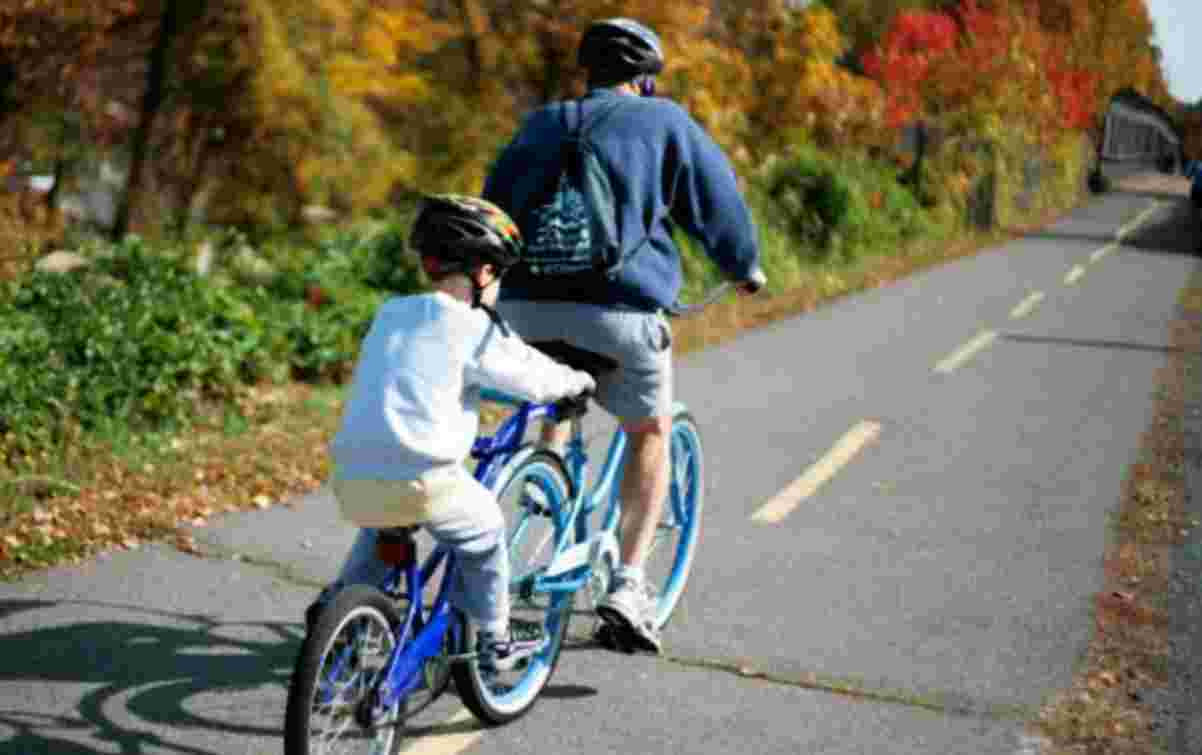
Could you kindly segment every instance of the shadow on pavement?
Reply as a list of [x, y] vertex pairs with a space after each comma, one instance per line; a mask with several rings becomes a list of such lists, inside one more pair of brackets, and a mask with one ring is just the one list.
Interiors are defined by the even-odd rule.
[[1188, 353], [1193, 354], [1199, 353], [1178, 347], [1161, 345], [1109, 340], [1093, 339], [1084, 339], [1030, 335], [1018, 333], [1002, 333], [1000, 337], [1009, 341], [1028, 343], [1071, 346], [1087, 348], [1124, 350], [1152, 352], [1162, 354]]
[[[1174, 202], [1157, 214], [1154, 221], [1145, 222], [1122, 240], [1123, 248], [1149, 251], [1164, 254], [1178, 254], [1202, 257], [1202, 213], [1187, 200], [1177, 195], [1166, 195], [1158, 199], [1170, 199]], [[1062, 232], [1046, 230], [1027, 234], [1025, 238], [1038, 239], [1083, 241], [1104, 245], [1117, 241], [1113, 234], [1097, 234]], [[1154, 196], [1146, 193], [1132, 194], [1124, 193], [1129, 196]]]
[[[32, 712], [37, 700], [18, 710], [0, 708], [0, 729], [9, 729], [0, 745], [2, 755], [97, 755], [114, 752], [137, 755], [150, 751], [196, 755], [221, 755], [221, 751], [208, 749], [167, 737], [165, 732], [195, 730], [282, 740], [282, 706], [270, 725], [253, 725], [196, 712], [195, 698], [255, 691], [274, 683], [286, 690], [302, 638], [299, 625], [279, 622], [220, 622], [203, 615], [165, 612], [134, 606], [87, 601], [0, 600], [0, 618], [49, 607], [80, 606], [108, 608], [160, 617], [157, 624], [122, 621], [92, 621], [0, 635], [0, 679], [7, 685], [58, 683], [85, 688], [73, 714]], [[599, 690], [589, 686], [551, 681], [542, 693], [549, 700], [568, 700], [596, 696]], [[481, 726], [473, 719], [465, 723], [408, 725], [407, 737], [476, 730]], [[592, 640], [569, 643], [564, 652], [596, 647]], [[236, 709], [236, 701], [222, 710]], [[162, 626], [164, 620], [180, 627]]]
[[[221, 732], [275, 737], [283, 735], [277, 726], [252, 726], [199, 715], [186, 704], [193, 696], [218, 694], [258, 688], [274, 682], [286, 688], [300, 643], [298, 627], [283, 623], [221, 623], [202, 615], [168, 613], [136, 607], [74, 601], [63, 603], [13, 600], [0, 602], [0, 617], [53, 605], [102, 606], [155, 614], [177, 622], [194, 624], [195, 628], [177, 628], [119, 621], [99, 621], [50, 627], [0, 636], [1, 677], [6, 684], [58, 682], [96, 688], [84, 693], [77, 706], [78, 717], [0, 709], [0, 725], [10, 727], [16, 735], [0, 743], [0, 753], [70, 755], [101, 752], [142, 753], [148, 749], [192, 755], [220, 754], [164, 739], [148, 729], [209, 729]], [[79, 738], [109, 743], [102, 751], [60, 737], [78, 729]], [[250, 628], [265, 641], [235, 639], [235, 632]], [[120, 711], [126, 723], [115, 721], [105, 710]]]

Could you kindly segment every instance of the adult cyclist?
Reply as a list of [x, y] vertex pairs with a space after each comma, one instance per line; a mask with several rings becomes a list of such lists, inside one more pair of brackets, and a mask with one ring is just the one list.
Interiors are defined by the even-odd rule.
[[[623, 265], [609, 275], [593, 271], [549, 275], [518, 264], [504, 280], [498, 310], [515, 331], [535, 346], [558, 342], [605, 358], [615, 368], [597, 376], [596, 402], [618, 418], [630, 441], [621, 488], [620, 561], [610, 592], [598, 606], [598, 615], [619, 634], [621, 645], [658, 654], [662, 642], [654, 618], [655, 599], [645, 589], [644, 566], [668, 490], [672, 389], [671, 329], [665, 315], [677, 302], [683, 279], [681, 256], [672, 234], [677, 227], [692, 236], [742, 293], [754, 293], [766, 282], [760, 269], [756, 230], [729, 160], [703, 129], [681, 106], [655, 95], [655, 82], [665, 63], [661, 40], [651, 29], [631, 19], [617, 18], [594, 22], [583, 35], [577, 57], [588, 78], [588, 92], [582, 99], [553, 102], [532, 112], [492, 168], [482, 195], [514, 216], [520, 227], [529, 216], [527, 209], [562, 170], [559, 146], [583, 124], [613, 187], [617, 233]], [[544, 434], [546, 443], [563, 443], [563, 427]]]

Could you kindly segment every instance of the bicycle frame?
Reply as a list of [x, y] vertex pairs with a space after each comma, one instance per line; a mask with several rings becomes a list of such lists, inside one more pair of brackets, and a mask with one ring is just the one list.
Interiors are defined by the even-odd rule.
[[[418, 686], [420, 673], [428, 660], [442, 653], [446, 632], [452, 628], [449, 588], [456, 564], [453, 553], [437, 544], [430, 556], [419, 566], [416, 558], [411, 557], [390, 569], [380, 587], [389, 596], [408, 598], [408, 608], [396, 633], [396, 641], [386, 665], [388, 672], [378, 680], [375, 707], [381, 710], [389, 709]], [[519, 448], [530, 422], [545, 417], [554, 418], [554, 405], [529, 404], [507, 395], [490, 393], [485, 399], [518, 407], [518, 411], [509, 417], [494, 436], [478, 438], [471, 454], [480, 460], [474, 476], [485, 485]], [[569, 451], [575, 480], [587, 469], [580, 422], [576, 419]], [[445, 572], [428, 617], [422, 615], [425, 588], [435, 572], [445, 560]], [[537, 585], [539, 589], [560, 591], [575, 590], [587, 577], [580, 578], [569, 584]], [[609, 480], [614, 476], [624, 443], [624, 435], [615, 459], [607, 465]], [[582, 537], [588, 533], [582, 520], [578, 525]], [[579, 509], [574, 499], [571, 510]], [[617, 520], [616, 511], [609, 518]]]
[[[536, 592], [574, 592], [584, 587], [600, 554], [611, 553], [616, 563], [618, 553], [616, 531], [620, 513], [617, 483], [628, 438], [620, 426], [613, 433], [600, 474], [595, 483], [589, 486], [589, 463], [583, 435], [583, 421], [579, 417], [571, 419], [571, 435], [563, 458], [575, 492], [567, 510], [556, 512], [564, 535], [555, 545], [555, 556], [544, 572], [536, 576], [532, 589]], [[531, 421], [540, 418], [556, 419], [554, 404], [532, 404], [497, 391], [485, 390], [482, 396], [484, 400], [516, 408], [516, 412], [504, 421], [494, 436], [477, 439], [472, 455], [480, 460], [476, 475], [481, 481], [488, 481], [520, 446]], [[589, 517], [606, 503], [609, 498], [596, 535], [590, 534]]]
[[[456, 567], [454, 555], [443, 546], [436, 546], [430, 556], [419, 566], [416, 558], [411, 556], [402, 563], [390, 569], [381, 588], [387, 595], [408, 598], [408, 607], [402, 622], [395, 634], [397, 639], [386, 664], [387, 673], [378, 680], [375, 707], [379, 710], [388, 710], [402, 698], [418, 687], [420, 674], [426, 661], [442, 653], [446, 633], [453, 628], [449, 595], [449, 586]], [[424, 590], [434, 573], [445, 560], [444, 575], [428, 617], [422, 615]], [[401, 593], [400, 584], [403, 578], [406, 590]], [[458, 648], [460, 638], [456, 637], [454, 644]]]

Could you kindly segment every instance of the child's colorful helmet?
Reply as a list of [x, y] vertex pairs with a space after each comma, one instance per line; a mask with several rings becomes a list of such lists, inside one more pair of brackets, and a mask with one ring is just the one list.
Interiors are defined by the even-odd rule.
[[523, 242], [519, 229], [504, 211], [488, 201], [471, 196], [446, 194], [428, 196], [424, 198], [409, 238], [409, 247], [421, 255], [427, 274], [440, 275], [471, 271], [486, 263], [492, 263], [502, 272], [516, 263], [520, 258]]

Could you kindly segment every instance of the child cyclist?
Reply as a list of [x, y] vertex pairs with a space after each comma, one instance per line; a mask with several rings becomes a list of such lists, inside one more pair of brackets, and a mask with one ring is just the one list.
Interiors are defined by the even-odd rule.
[[478, 628], [480, 663], [485, 670], [507, 669], [542, 647], [542, 626], [509, 618], [509, 567], [503, 516], [495, 497], [464, 468], [477, 430], [481, 388], [487, 387], [540, 403], [594, 390], [593, 378], [551, 360], [509, 332], [494, 311], [501, 275], [519, 259], [523, 241], [515, 224], [495, 205], [472, 197], [444, 195], [425, 198], [412, 230], [408, 246], [417, 252], [434, 289], [431, 293], [391, 298], [380, 307], [362, 345], [339, 428], [331, 446], [334, 470], [331, 484], [343, 517], [362, 527], [336, 582], [325, 590], [305, 616], [311, 625], [320, 607], [341, 586], [358, 583], [378, 584], [384, 567], [375, 557], [376, 528], [420, 525], [457, 556], [458, 576], [451, 599]]

